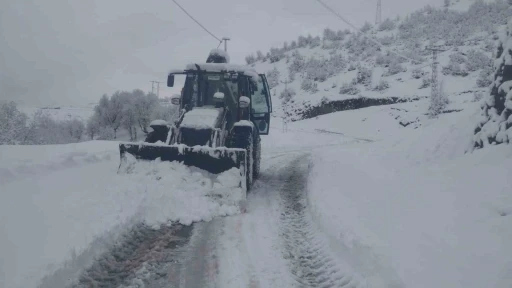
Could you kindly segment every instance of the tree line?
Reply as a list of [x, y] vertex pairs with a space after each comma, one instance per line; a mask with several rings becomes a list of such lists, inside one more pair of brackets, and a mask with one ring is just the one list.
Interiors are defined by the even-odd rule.
[[30, 117], [18, 108], [15, 102], [0, 102], [0, 145], [37, 145], [74, 143], [89, 140], [110, 140], [117, 139], [120, 130], [127, 130], [131, 142], [135, 141], [141, 136], [150, 132], [149, 124], [156, 119], [161, 119], [171, 122], [177, 114], [177, 107], [169, 104], [171, 100], [166, 98], [160, 99], [152, 93], [145, 93], [139, 89], [131, 91], [118, 91], [109, 96], [103, 95], [94, 109], [93, 115], [85, 122], [79, 119], [58, 120], [40, 109]]
[[159, 99], [155, 94], [149, 93], [144, 93], [141, 89], [137, 89], [130, 92], [126, 91], [117, 91], [109, 97], [108, 95], [103, 95], [94, 110], [94, 114], [88, 119], [86, 127], [86, 133], [91, 140], [97, 138], [105, 140], [117, 139], [119, 129], [125, 129], [128, 133], [131, 141], [138, 139], [138, 130], [145, 134], [149, 133], [149, 125], [152, 120], [159, 119], [165, 120], [169, 122], [173, 120], [177, 114], [177, 107], [170, 105], [162, 104], [165, 103], [170, 103], [170, 99], [165, 98]]

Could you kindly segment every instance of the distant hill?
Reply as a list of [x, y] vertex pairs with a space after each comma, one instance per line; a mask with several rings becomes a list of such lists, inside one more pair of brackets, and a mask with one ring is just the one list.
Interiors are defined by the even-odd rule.
[[358, 32], [346, 30], [338, 31], [326, 28], [322, 36], [301, 36], [296, 40], [284, 43], [282, 47], [274, 47], [265, 53], [259, 51], [246, 57], [247, 64], [266, 74], [273, 94], [275, 110], [278, 116], [288, 115], [292, 119], [301, 119], [300, 113], [307, 107], [319, 105], [331, 101], [363, 97], [370, 98], [404, 97], [409, 98], [430, 96], [430, 87], [432, 54], [426, 47], [433, 45], [447, 50], [439, 54], [439, 68], [442, 91], [448, 95], [483, 92], [491, 84], [492, 58], [498, 33], [512, 14], [509, 3], [502, 0], [492, 2], [463, 0], [449, 0], [446, 7], [427, 6], [404, 17], [393, 19], [385, 19], [377, 28], [369, 23], [360, 29], [371, 39]]
[[86, 106], [70, 106], [40, 107], [36, 107], [20, 106], [19, 109], [30, 117], [38, 111], [40, 111], [50, 116], [55, 120], [59, 121], [77, 119], [85, 123], [94, 113], [94, 106], [97, 104], [91, 104]]

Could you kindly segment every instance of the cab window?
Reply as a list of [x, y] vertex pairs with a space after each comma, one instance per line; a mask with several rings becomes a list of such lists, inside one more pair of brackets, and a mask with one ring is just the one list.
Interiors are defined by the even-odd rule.
[[264, 84], [261, 77], [258, 77], [257, 86], [257, 90], [253, 92], [251, 103], [252, 101], [252, 112], [258, 114], [269, 113], [269, 106], [267, 102], [267, 97], [268, 93], [267, 88]]

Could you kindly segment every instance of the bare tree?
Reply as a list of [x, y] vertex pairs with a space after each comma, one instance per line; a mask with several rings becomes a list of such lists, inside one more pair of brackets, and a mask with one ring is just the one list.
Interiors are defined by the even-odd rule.
[[148, 127], [152, 120], [151, 117], [154, 110], [158, 103], [158, 99], [156, 95], [150, 93], [145, 95], [143, 91], [139, 90], [135, 90], [133, 93], [135, 98], [134, 107], [138, 124], [140, 128], [145, 134], [149, 133]]
[[95, 113], [95, 114], [90, 117], [87, 122], [86, 127], [86, 131], [85, 133], [89, 136], [91, 140], [94, 140], [94, 137], [98, 135], [100, 131], [101, 124], [101, 120], [99, 119], [98, 114]]

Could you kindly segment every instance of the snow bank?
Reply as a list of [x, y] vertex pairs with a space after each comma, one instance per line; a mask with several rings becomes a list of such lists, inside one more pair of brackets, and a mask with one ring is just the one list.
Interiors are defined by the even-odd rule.
[[197, 129], [209, 129], [214, 128], [222, 112], [222, 108], [209, 108], [197, 107], [190, 111], [185, 114], [180, 126], [181, 127]]
[[[119, 162], [118, 142], [94, 142], [71, 145], [0, 147], [2, 167], [17, 167], [24, 163], [36, 163], [37, 168], [21, 175], [30, 177], [10, 178], [10, 182], [1, 181], [0, 187], [0, 287], [36, 287], [41, 278], [55, 271], [66, 261], [73, 261], [73, 255], [78, 255], [90, 248], [90, 244], [119, 227], [128, 227], [142, 221], [152, 225], [174, 221], [189, 225], [192, 221], [209, 220], [214, 217], [239, 213], [240, 196], [242, 192], [239, 186], [240, 171], [234, 169], [219, 175], [213, 175], [197, 169], [187, 167], [179, 163], [161, 162], [146, 162], [134, 163], [133, 159], [129, 160], [125, 170], [118, 172]], [[98, 161], [74, 161], [73, 165], [63, 164], [54, 169], [44, 169], [53, 165], [54, 158], [65, 159], [71, 155], [80, 155], [85, 159], [100, 152], [107, 156]], [[85, 149], [91, 151], [81, 155]]]
[[[512, 184], [512, 151], [505, 145], [465, 155], [465, 149], [470, 142], [472, 133], [472, 118], [478, 114], [477, 103], [466, 103], [466, 110], [456, 113], [444, 114], [434, 120], [427, 120], [418, 113], [421, 124], [418, 129], [401, 127], [390, 113], [390, 108], [408, 109], [409, 115], [414, 115], [414, 104], [404, 104], [386, 108], [380, 107], [327, 115], [316, 120], [304, 121], [310, 127], [321, 124], [326, 129], [369, 136], [372, 129], [378, 141], [364, 145], [348, 145], [314, 150], [315, 157], [308, 185], [310, 206], [317, 222], [331, 237], [340, 244], [352, 266], [366, 277], [369, 283], [381, 287], [396, 285], [407, 287], [510, 287], [512, 283], [512, 199], [510, 188]], [[425, 111], [426, 106], [422, 105], [417, 112]]]
[[59, 145], [19, 145], [15, 146], [5, 145], [0, 145], [0, 185], [16, 180], [37, 175], [41, 176], [55, 171], [67, 169], [81, 165], [115, 159], [119, 159], [117, 142], [105, 141], [91, 141], [87, 142]]

